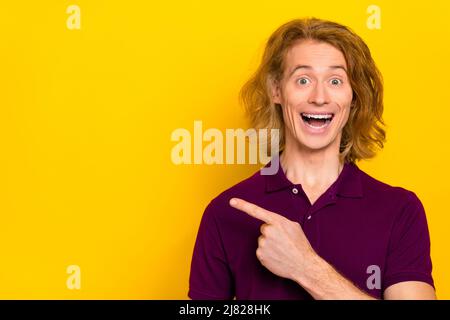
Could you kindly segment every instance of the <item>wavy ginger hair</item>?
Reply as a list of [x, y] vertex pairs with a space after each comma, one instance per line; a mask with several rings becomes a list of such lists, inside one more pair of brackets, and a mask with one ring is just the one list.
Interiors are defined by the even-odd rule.
[[[353, 98], [348, 121], [343, 129], [340, 145], [340, 161], [353, 162], [374, 157], [378, 148], [382, 150], [386, 137], [382, 116], [383, 110], [383, 83], [382, 76], [371, 56], [369, 48], [362, 39], [347, 27], [334, 22], [314, 18], [294, 19], [282, 25], [272, 34], [267, 42], [260, 65], [252, 77], [245, 83], [240, 92], [240, 97], [253, 128], [258, 129], [266, 128], [270, 134], [271, 129], [279, 129], [279, 149], [283, 150], [285, 146], [284, 124], [281, 106], [272, 102], [271, 90], [273, 83], [282, 80], [285, 68], [285, 57], [288, 50], [301, 40], [311, 40], [328, 43], [341, 51], [347, 63], [349, 80], [353, 91]], [[270, 148], [270, 138], [268, 144]]]

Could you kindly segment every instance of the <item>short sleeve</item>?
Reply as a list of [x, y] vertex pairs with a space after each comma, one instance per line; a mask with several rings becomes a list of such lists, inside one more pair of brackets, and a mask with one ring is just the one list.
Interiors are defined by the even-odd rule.
[[215, 211], [219, 208], [211, 202], [206, 208], [202, 217], [197, 235], [192, 258], [189, 282], [189, 290], [188, 295], [191, 299], [212, 300], [230, 300], [234, 297], [233, 280], [232, 274], [227, 261], [225, 252], [215, 215]]
[[420, 281], [425, 282], [434, 287], [432, 275], [432, 264], [430, 254], [430, 239], [427, 221], [424, 208], [420, 200], [415, 193], [408, 191], [408, 200], [402, 211], [395, 219], [391, 232], [383, 282], [383, 291], [393, 284], [405, 281]]

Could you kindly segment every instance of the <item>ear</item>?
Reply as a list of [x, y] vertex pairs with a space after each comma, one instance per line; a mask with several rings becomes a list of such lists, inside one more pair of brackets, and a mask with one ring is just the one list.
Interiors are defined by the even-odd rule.
[[273, 103], [282, 105], [281, 96], [281, 91], [279, 82], [275, 80], [272, 78], [269, 79], [270, 87], [271, 98], [273, 102]]

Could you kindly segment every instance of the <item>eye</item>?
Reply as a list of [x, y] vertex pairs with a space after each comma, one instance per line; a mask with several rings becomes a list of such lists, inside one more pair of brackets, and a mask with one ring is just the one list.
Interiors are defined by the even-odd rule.
[[304, 77], [300, 78], [297, 80], [297, 83], [301, 85], [305, 85], [309, 83], [309, 79], [308, 79]]
[[341, 80], [337, 78], [333, 78], [331, 81], [332, 85], [336, 86], [343, 83], [342, 82]]

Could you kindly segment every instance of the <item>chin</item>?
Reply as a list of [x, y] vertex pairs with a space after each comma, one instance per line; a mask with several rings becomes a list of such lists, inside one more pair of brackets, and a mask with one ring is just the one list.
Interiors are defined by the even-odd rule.
[[323, 150], [329, 147], [333, 144], [333, 139], [330, 139], [326, 137], [311, 137], [306, 138], [297, 138], [297, 143], [304, 148], [312, 151], [316, 151]]
[[314, 144], [310, 143], [299, 143], [305, 148], [311, 151], [317, 151], [326, 149], [329, 145], [328, 143], [318, 143]]

